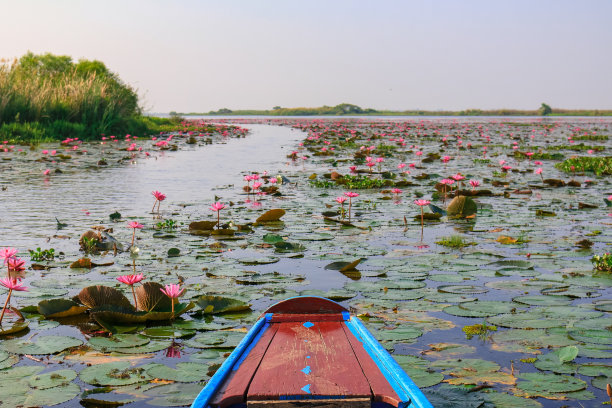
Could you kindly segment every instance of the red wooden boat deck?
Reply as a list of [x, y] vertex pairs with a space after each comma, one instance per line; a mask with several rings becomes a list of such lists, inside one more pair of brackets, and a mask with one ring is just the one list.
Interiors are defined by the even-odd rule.
[[349, 313], [340, 306], [324, 299], [310, 298], [308, 304], [291, 299], [276, 305], [268, 310], [266, 328], [255, 342], [243, 361], [238, 361], [210, 404], [211, 408], [225, 408], [235, 405], [287, 407], [307, 404], [312, 407], [339, 406], [366, 408], [371, 406], [372, 401], [378, 401], [397, 406], [401, 400], [363, 346], [344, 323]]

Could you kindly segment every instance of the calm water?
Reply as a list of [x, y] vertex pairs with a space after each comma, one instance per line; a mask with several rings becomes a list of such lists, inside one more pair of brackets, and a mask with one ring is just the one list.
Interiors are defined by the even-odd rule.
[[0, 247], [9, 246], [24, 249], [42, 245], [44, 241], [55, 229], [56, 224], [55, 217], [70, 224], [62, 233], [72, 233], [71, 225], [78, 224], [82, 233], [83, 225], [94, 224], [116, 210], [128, 217], [150, 212], [154, 199], [150, 196], [151, 190], [163, 191], [169, 197], [161, 209], [168, 208], [168, 203], [195, 204], [187, 211], [196, 209], [208, 212], [206, 208], [214, 201], [215, 187], [243, 184], [242, 175], [248, 172], [282, 169], [286, 164], [283, 160], [293, 145], [304, 136], [302, 132], [283, 127], [252, 124], [245, 127], [251, 129], [246, 138], [228, 139], [226, 143], [195, 147], [191, 150], [165, 151], [157, 158], [140, 159], [127, 166], [87, 170], [77, 176], [68, 173], [55, 175], [46, 182], [42, 177], [18, 177], [8, 183], [3, 179], [7, 191], [0, 191]]

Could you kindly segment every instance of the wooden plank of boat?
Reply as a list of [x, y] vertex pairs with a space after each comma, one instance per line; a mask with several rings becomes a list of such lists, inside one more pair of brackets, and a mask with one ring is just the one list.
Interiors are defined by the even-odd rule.
[[347, 310], [340, 305], [327, 299], [314, 297], [297, 297], [275, 304], [265, 312], [204, 388], [193, 403], [191, 408], [234, 408], [247, 406], [253, 408], [322, 407], [368, 408], [375, 403], [403, 408], [427, 408], [432, 407], [423, 394], [387, 352], [380, 345], [357, 318], [350, 316]]

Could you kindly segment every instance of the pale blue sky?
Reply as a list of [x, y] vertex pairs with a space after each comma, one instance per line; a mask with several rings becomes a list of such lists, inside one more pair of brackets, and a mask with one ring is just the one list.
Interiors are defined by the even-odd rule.
[[166, 1], [106, 0], [102, 2], [69, 0], [0, 0], [0, 58], [18, 57], [29, 50], [36, 53], [49, 52], [80, 58], [99, 59], [140, 91], [144, 107], [150, 111], [207, 111], [220, 108], [269, 109], [276, 105], [288, 107], [332, 105], [344, 102], [380, 109], [427, 109], [510, 108], [535, 109], [544, 101], [554, 107], [612, 109], [612, 0], [438, 0], [368, 0], [266, 0]]

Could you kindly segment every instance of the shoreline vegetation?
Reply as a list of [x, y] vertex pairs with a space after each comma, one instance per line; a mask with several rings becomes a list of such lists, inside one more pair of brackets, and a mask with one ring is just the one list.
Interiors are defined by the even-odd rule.
[[432, 110], [379, 110], [368, 108], [362, 108], [356, 105], [343, 103], [332, 107], [326, 106], [311, 108], [304, 107], [288, 108], [276, 106], [270, 110], [253, 110], [249, 109], [233, 110], [224, 108], [206, 113], [191, 112], [187, 113], [170, 111], [170, 116], [214, 116], [218, 115], [231, 116], [341, 116], [345, 115], [354, 116], [612, 116], [612, 110], [572, 109], [562, 109], [552, 108], [543, 102], [537, 110], [501, 109], [486, 110], [476, 109], [469, 109], [458, 111]]
[[82, 140], [98, 139], [105, 135], [128, 133], [142, 135], [174, 130], [181, 121], [176, 118], [158, 118], [143, 115], [142, 109], [139, 105], [136, 90], [124, 82], [100, 61], [81, 60], [74, 62], [70, 56], [59, 56], [48, 53], [37, 55], [30, 52], [20, 58], [12, 60], [0, 60], [0, 140], [16, 143], [28, 143], [35, 144], [67, 138], [78, 138]]

